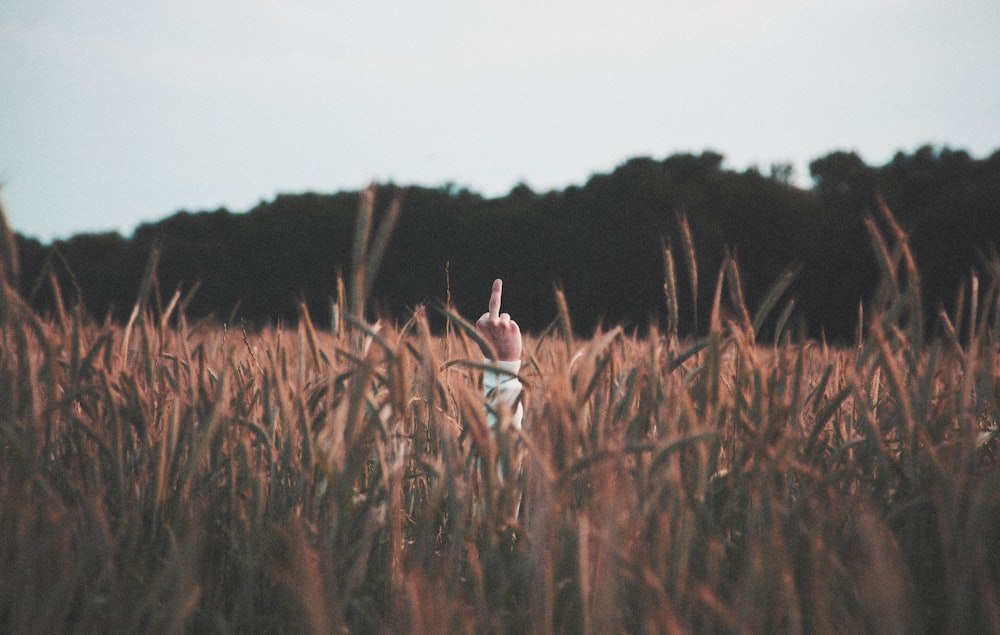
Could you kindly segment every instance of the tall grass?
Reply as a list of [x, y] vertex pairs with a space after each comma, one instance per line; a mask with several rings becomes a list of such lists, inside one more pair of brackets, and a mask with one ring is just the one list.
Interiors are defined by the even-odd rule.
[[[617, 328], [575, 340], [564, 301], [554, 328], [526, 340], [524, 433], [487, 427], [480, 385], [481, 355], [474, 328], [448, 309], [452, 329], [433, 335], [422, 308], [402, 326], [371, 326], [344, 310], [332, 331], [316, 329], [304, 308], [296, 328], [255, 331], [188, 321], [178, 300], [160, 306], [141, 296], [129, 328], [93, 321], [74, 305], [44, 317], [31, 312], [4, 278], [0, 351], [0, 625], [5, 632], [664, 632], [669, 633], [1000, 632], [1000, 472], [995, 438], [1000, 390], [998, 289], [1000, 262], [992, 261], [962, 289], [959, 309], [930, 327], [922, 320], [918, 268], [888, 210], [869, 230], [884, 276], [853, 348], [797, 339], [781, 326], [788, 320], [787, 278], [779, 281], [758, 312], [743, 303], [738, 264], [730, 259], [720, 269], [708, 332], [697, 340], [679, 338], [675, 329], [638, 338]], [[756, 343], [767, 313], [784, 303], [774, 346]], [[675, 325], [678, 301], [671, 254], [665, 247], [667, 307]], [[519, 443], [524, 453], [523, 472], [500, 474]]]

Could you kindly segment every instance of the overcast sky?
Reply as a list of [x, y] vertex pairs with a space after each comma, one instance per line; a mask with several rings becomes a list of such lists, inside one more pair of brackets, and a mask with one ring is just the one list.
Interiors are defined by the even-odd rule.
[[438, 186], [450, 182], [492, 197], [523, 181], [538, 192], [580, 183], [635, 156], [665, 157], [681, 151], [717, 150], [733, 170], [793, 161], [801, 183], [809, 184], [807, 162], [838, 149], [857, 151], [868, 164], [885, 164], [897, 150], [911, 152], [925, 143], [962, 148], [983, 159], [1000, 146], [1000, 0], [770, 0], [456, 1], [186, 0], [153, 3], [134, 0], [4, 0], [0, 3], [0, 182], [10, 221], [16, 230], [46, 240], [82, 232], [116, 230], [128, 237], [139, 222], [160, 220], [182, 209], [243, 211], [282, 192], [357, 190], [372, 180]]

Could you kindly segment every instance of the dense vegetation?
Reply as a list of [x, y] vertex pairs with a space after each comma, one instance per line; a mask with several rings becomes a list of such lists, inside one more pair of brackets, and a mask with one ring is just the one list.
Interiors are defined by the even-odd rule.
[[[924, 147], [877, 167], [868, 166], [854, 153], [836, 152], [811, 163], [812, 190], [799, 189], [789, 184], [787, 166], [775, 166], [768, 175], [722, 169], [722, 156], [712, 153], [629, 160], [611, 173], [595, 175], [582, 186], [538, 194], [523, 185], [494, 200], [454, 187], [406, 189], [395, 231], [370, 294], [373, 308], [403, 321], [418, 304], [436, 305], [449, 299], [463, 314], [480, 310], [481, 292], [495, 276], [507, 280], [506, 304], [524, 328], [538, 333], [556, 317], [553, 288], [561, 287], [580, 334], [590, 334], [598, 323], [641, 328], [664, 317], [662, 243], [681, 248], [686, 240], [677, 216], [684, 213], [697, 243], [698, 280], [711, 280], [730, 250], [743, 267], [745, 300], [755, 306], [768, 286], [789, 270], [796, 272], [791, 294], [797, 303], [792, 320], [812, 336], [842, 342], [853, 339], [859, 301], [872, 299], [879, 277], [864, 219], [877, 214], [879, 195], [897, 215], [920, 265], [927, 316], [955, 306], [957, 288], [1000, 240], [1000, 152], [980, 161], [962, 151]], [[247, 212], [182, 212], [157, 223], [140, 226], [129, 239], [116, 234], [84, 235], [48, 246], [21, 237], [22, 270], [21, 291], [37, 310], [49, 314], [55, 307], [48, 278], [55, 275], [65, 297], [80, 298], [98, 320], [112, 314], [120, 324], [129, 316], [151, 249], [160, 246], [159, 281], [163, 302], [180, 287], [189, 317], [212, 315], [235, 324], [243, 317], [252, 325], [292, 323], [303, 299], [318, 322], [327, 324], [338, 272], [348, 272], [358, 192], [328, 195], [315, 193], [282, 195]], [[712, 301], [711, 285], [703, 283], [682, 317], [682, 333], [703, 333]], [[396, 191], [388, 185], [381, 190], [376, 211], [384, 214]], [[682, 286], [692, 279], [684, 262], [677, 262]]]
[[[0, 628], [6, 632], [345, 632], [1000, 633], [1000, 473], [997, 425], [1000, 408], [1000, 259], [991, 259], [951, 290], [956, 309], [924, 320], [925, 289], [905, 233], [885, 208], [865, 225], [865, 243], [880, 275], [853, 345], [831, 348], [783, 326], [789, 279], [780, 277], [756, 306], [747, 304], [744, 273], [731, 258], [702, 282], [711, 298], [700, 337], [686, 339], [677, 332], [684, 291], [673, 264], [694, 261], [692, 250], [670, 246], [658, 252], [666, 326], [640, 336], [617, 327], [575, 337], [565, 293], [553, 292], [554, 326], [527, 339], [525, 354], [525, 430], [487, 429], [479, 378], [480, 347], [474, 328], [447, 308], [448, 328], [435, 336], [422, 309], [397, 325], [374, 326], [349, 315], [350, 298], [364, 302], [365, 272], [352, 276], [337, 302], [332, 330], [315, 328], [303, 303], [294, 325], [249, 331], [188, 319], [181, 294], [156, 302], [156, 267], [146, 267], [127, 323], [91, 319], [82, 306], [55, 294], [53, 311], [40, 315], [16, 292], [17, 260], [10, 235], [0, 231]], [[220, 215], [170, 221], [236, 223], [235, 216]], [[757, 342], [767, 323], [777, 332], [774, 346]], [[359, 242], [365, 255], [377, 254], [378, 239]], [[502, 468], [523, 451], [523, 472]], [[231, 254], [237, 268], [254, 254]]]

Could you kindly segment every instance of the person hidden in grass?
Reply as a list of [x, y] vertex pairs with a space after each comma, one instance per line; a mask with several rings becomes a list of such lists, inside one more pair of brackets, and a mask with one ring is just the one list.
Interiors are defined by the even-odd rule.
[[[496, 279], [493, 284], [487, 312], [477, 320], [476, 327], [495, 354], [495, 358], [485, 357], [484, 385], [487, 423], [495, 431], [511, 426], [515, 434], [498, 437], [506, 439], [496, 465], [498, 482], [505, 490], [507, 484], [516, 486], [503, 506], [506, 511], [504, 515], [513, 520], [519, 518], [523, 509], [523, 491], [519, 485], [524, 475], [522, 469], [524, 451], [519, 440], [523, 413], [522, 385], [517, 375], [521, 366], [522, 338], [519, 326], [511, 319], [509, 314], [500, 312], [502, 288], [502, 280]], [[511, 536], [516, 540], [517, 532], [512, 530]], [[478, 470], [483, 468], [477, 461]]]
[[509, 414], [511, 425], [520, 430], [523, 413], [523, 406], [521, 402], [522, 385], [517, 376], [521, 366], [522, 338], [519, 327], [509, 314], [500, 312], [502, 289], [502, 280], [496, 279], [493, 284], [487, 312], [482, 315], [476, 322], [477, 329], [491, 346], [496, 355], [496, 359], [485, 358], [484, 388], [488, 404], [487, 415], [489, 426], [496, 428], [502, 416]]

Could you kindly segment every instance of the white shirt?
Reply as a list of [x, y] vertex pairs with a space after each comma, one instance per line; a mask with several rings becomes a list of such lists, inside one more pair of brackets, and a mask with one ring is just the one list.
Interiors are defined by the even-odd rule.
[[511, 423], [520, 430], [523, 413], [523, 406], [520, 399], [523, 387], [517, 376], [521, 364], [520, 360], [508, 361], [496, 361], [485, 358], [484, 362], [488, 367], [484, 373], [484, 391], [490, 407], [487, 411], [488, 423], [490, 427], [496, 427], [498, 423], [498, 414], [503, 413], [505, 409], [510, 412]]

